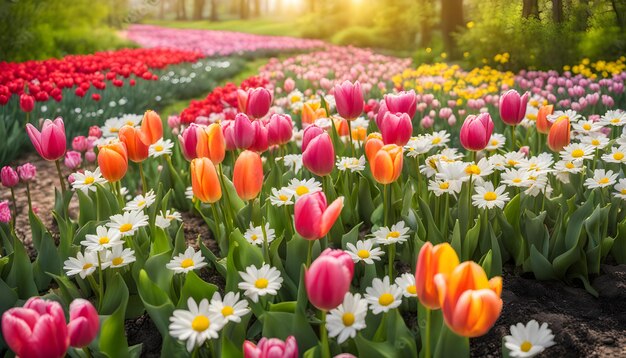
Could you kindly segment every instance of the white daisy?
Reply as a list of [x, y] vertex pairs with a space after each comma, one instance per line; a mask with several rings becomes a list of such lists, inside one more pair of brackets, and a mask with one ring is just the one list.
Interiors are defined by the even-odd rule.
[[507, 167], [515, 167], [517, 166], [525, 160], [525, 157], [523, 153], [517, 152], [509, 152], [505, 154], [504, 155], [504, 162]]
[[571, 110], [567, 110], [563, 111], [556, 111], [552, 114], [547, 116], [547, 120], [551, 122], [551, 123], [555, 123], [558, 120], [564, 118], [562, 119], [568, 118], [570, 121], [570, 123], [574, 123], [578, 121], [578, 120], [583, 117], [575, 111]]
[[373, 279], [371, 287], [367, 287], [365, 297], [370, 306], [370, 308], [375, 315], [379, 314], [382, 312], [387, 312], [391, 309], [397, 308], [401, 304], [402, 290], [401, 288], [394, 284], [390, 284], [388, 276], [385, 276], [382, 280], [378, 278]]
[[346, 244], [347, 250], [346, 251], [350, 256], [355, 263], [357, 263], [361, 261], [369, 265], [374, 264], [374, 260], [379, 261], [381, 260], [381, 256], [384, 255], [384, 251], [378, 247], [374, 248], [373, 245], [374, 244], [373, 240], [368, 239], [366, 240], [360, 240], [356, 242], [356, 246], [350, 242]]
[[206, 340], [215, 339], [219, 336], [218, 332], [222, 329], [225, 323], [221, 315], [210, 312], [209, 301], [206, 299], [201, 300], [198, 306], [192, 297], [187, 300], [188, 310], [176, 309], [170, 319], [169, 332], [172, 337], [182, 341], [186, 341], [186, 348], [190, 353], [196, 347], [202, 346]]
[[445, 193], [450, 194], [456, 197], [456, 194], [460, 193], [462, 186], [462, 180], [446, 180], [436, 179], [434, 180], [429, 180], [428, 186], [428, 190], [434, 193], [438, 197]]
[[73, 174], [74, 181], [72, 184], [73, 189], [78, 190], [82, 190], [85, 194], [90, 190], [95, 192], [97, 188], [96, 184], [102, 185], [107, 182], [102, 176], [99, 168], [96, 168], [94, 171], [84, 170], [84, 172], [77, 172]]
[[549, 172], [551, 167], [553, 163], [553, 156], [549, 153], [540, 153], [539, 155], [531, 157], [527, 159], [522, 159], [519, 163], [515, 165], [516, 168], [520, 168], [525, 169], [533, 173], [531, 174], [537, 175], [540, 173], [545, 173]]
[[404, 148], [405, 152], [408, 157], [415, 157], [422, 154], [427, 153], [433, 146], [431, 143], [431, 139], [425, 136], [421, 135], [420, 136], [411, 138]]
[[86, 251], [100, 251], [104, 250], [109, 249], [115, 246], [122, 245], [124, 241], [121, 241], [121, 235], [118, 230], [114, 229], [108, 229], [104, 226], [98, 226], [96, 229], [96, 234], [87, 234], [84, 241], [81, 241], [81, 244], [86, 247]]
[[492, 154], [488, 159], [491, 164], [494, 168], [496, 170], [500, 171], [504, 171], [507, 167], [505, 159], [503, 155], [499, 154]]
[[506, 349], [509, 349], [511, 357], [517, 357], [526, 358], [534, 356], [542, 352], [547, 348], [555, 344], [554, 340], [554, 336], [549, 328], [547, 323], [543, 323], [540, 327], [536, 320], [532, 320], [525, 325], [521, 323], [510, 326], [510, 330], [511, 334], [504, 337]]
[[494, 168], [486, 158], [482, 158], [478, 163], [471, 163], [466, 166], [465, 172], [467, 175], [471, 175], [475, 177], [484, 177], [490, 175], [493, 171]]
[[395, 283], [398, 287], [402, 289], [403, 296], [408, 298], [411, 297], [417, 297], [416, 288], [415, 276], [409, 273], [405, 273], [395, 279]]
[[185, 191], [185, 197], [190, 200], [193, 200], [194, 198], [193, 189], [190, 185], [190, 187], [187, 187]]
[[239, 272], [240, 275], [243, 281], [238, 283], [238, 287], [240, 290], [244, 290], [244, 294], [254, 302], [258, 302], [259, 296], [272, 295], [276, 295], [282, 285], [283, 279], [277, 269], [266, 264], [259, 269], [252, 265], [247, 267], [245, 272]]
[[154, 158], [167, 154], [167, 155], [171, 155], [172, 153], [172, 149], [174, 145], [172, 141], [169, 139], [165, 139], [161, 138], [156, 142], [149, 147], [149, 155]]
[[82, 279], [92, 274], [96, 269], [98, 265], [98, 258], [95, 252], [86, 251], [84, 255], [80, 252], [78, 252], [76, 257], [71, 257], [66, 260], [63, 268], [66, 272], [67, 276], [73, 276], [78, 274]]
[[124, 208], [125, 211], [139, 211], [144, 209], [150, 206], [155, 202], [156, 198], [156, 194], [151, 190], [144, 195], [137, 195], [134, 199], [127, 203], [127, 204]]
[[508, 169], [501, 174], [502, 183], [512, 187], [529, 187], [532, 183], [529, 178], [530, 175], [526, 169]]
[[317, 181], [313, 178], [306, 180], [302, 180], [295, 178], [289, 182], [287, 189], [291, 191], [297, 202], [297, 199], [304, 195], [313, 193], [318, 192], [322, 190], [322, 185]]
[[[468, 168], [468, 164], [464, 162], [458, 161], [450, 162], [444, 161], [440, 161], [437, 165], [438, 173], [436, 173], [436, 178], [443, 181], [455, 181], [464, 182], [469, 180]], [[481, 169], [477, 167], [477, 171]]]
[[587, 188], [591, 189], [598, 188], [602, 188], [614, 185], [619, 174], [614, 172], [610, 170], [606, 171], [603, 169], [596, 169], [594, 172], [593, 178], [587, 178], [584, 184]]
[[623, 200], [626, 200], [626, 179], [620, 179], [618, 183], [614, 186], [615, 192], [615, 196]]
[[109, 219], [111, 220], [106, 225], [111, 228], [118, 230], [122, 236], [131, 236], [140, 228], [148, 225], [148, 216], [141, 211], [130, 211], [123, 214], [112, 215]]
[[603, 127], [601, 123], [595, 122], [591, 120], [582, 120], [571, 124], [572, 125], [572, 129], [581, 134], [586, 134], [586, 135], [600, 131]]
[[408, 240], [409, 235], [407, 235], [411, 228], [405, 227], [405, 222], [401, 221], [391, 226], [391, 228], [383, 227], [377, 228], [379, 229], [372, 233], [375, 239], [377, 244], [388, 245], [396, 243], [403, 243]]
[[352, 172], [357, 172], [365, 170], [365, 157], [361, 156], [360, 158], [348, 157], [342, 157], [338, 159], [336, 164], [337, 168], [341, 171], [349, 170]]
[[361, 298], [359, 293], [353, 294], [348, 291], [345, 296], [342, 304], [330, 311], [326, 319], [326, 327], [330, 337], [337, 337], [337, 342], [340, 344], [344, 342], [349, 338], [354, 338], [358, 332], [366, 327], [365, 319], [368, 311], [368, 305], [366, 300]]
[[[284, 164], [286, 168], [292, 169], [294, 173], [298, 173], [301, 168], [302, 168], [303, 164], [302, 159], [302, 155], [300, 154], [289, 154], [282, 157], [282, 158]], [[277, 158], [277, 160], [281, 159], [281, 158]]]
[[272, 195], [269, 196], [270, 202], [273, 205], [277, 207], [289, 205], [293, 205], [295, 203], [292, 199], [294, 195], [293, 191], [285, 187], [280, 189], [273, 188], [271, 189]]
[[205, 260], [200, 251], [196, 252], [194, 248], [190, 246], [188, 246], [184, 253], [181, 253], [175, 257], [167, 264], [166, 263], [166, 268], [170, 269], [176, 273], [186, 273], [193, 270], [201, 268], [207, 265], [207, 263], [203, 261]]
[[488, 151], [494, 151], [499, 149], [503, 147], [506, 143], [506, 138], [504, 135], [497, 133], [493, 133], [491, 136], [487, 146], [484, 148]]
[[[252, 223], [250, 223], [250, 228], [245, 231], [244, 237], [250, 244], [262, 246], [264, 243], [264, 236], [263, 231], [261, 226], [254, 227]], [[275, 238], [275, 230], [270, 228], [270, 224], [266, 222], [265, 226], [265, 230], [267, 237], [267, 244], [271, 243]]]
[[436, 132], [429, 134], [427, 136], [431, 144], [432, 145], [436, 147], [441, 146], [446, 146], [447, 144], [450, 140], [450, 134], [448, 133], [444, 130]]
[[506, 203], [509, 199], [508, 193], [505, 193], [506, 186], [502, 185], [494, 189], [492, 182], [486, 182], [481, 186], [476, 186], [475, 189], [476, 194], [472, 195], [473, 205], [479, 208], [486, 208], [490, 209], [496, 207], [502, 209]]
[[221, 316], [226, 323], [230, 321], [238, 323], [241, 322], [241, 318], [251, 311], [248, 307], [248, 303], [245, 299], [240, 300], [240, 293], [228, 292], [222, 300], [220, 292], [215, 292], [211, 300], [209, 310], [212, 313]]
[[578, 160], [570, 161], [563, 160], [559, 161], [555, 164], [554, 169], [558, 172], [576, 173], [580, 173], [584, 169], [583, 164], [583, 160]]
[[123, 245], [118, 245], [109, 250], [106, 251], [105, 259], [102, 263], [103, 269], [109, 267], [113, 268], [117, 268], [125, 266], [131, 263], [137, 261], [134, 255], [134, 251], [129, 248], [123, 248]]
[[607, 153], [602, 156], [602, 160], [609, 163], [626, 163], [626, 146], [622, 146], [618, 147], [612, 147], [611, 149], [611, 153]]
[[124, 125], [128, 125], [130, 126], [135, 127], [140, 125], [143, 118], [143, 115], [133, 114], [123, 114], [119, 119], [120, 122], [122, 126]]
[[178, 212], [172, 209], [169, 209], [164, 212], [161, 212], [161, 215], [156, 216], [155, 221], [155, 225], [163, 229], [165, 229], [169, 227], [170, 226], [172, 221], [182, 221], [182, 215]]
[[114, 118], [110, 118], [106, 120], [104, 124], [101, 128], [102, 134], [105, 137], [117, 137], [119, 132], [120, 128], [125, 125], [119, 118], [115, 117]]
[[592, 159], [594, 151], [593, 147], [583, 144], [577, 143], [573, 143], [563, 148], [563, 149], [560, 153], [561, 158], [568, 161], [571, 161], [579, 159]]
[[543, 193], [547, 197], [549, 197], [551, 192], [552, 192], [552, 188], [549, 184], [549, 180], [547, 174], [543, 173], [537, 175], [531, 175], [529, 178], [532, 183], [524, 192], [525, 194], [530, 196], [535, 197]]
[[589, 145], [595, 149], [601, 150], [602, 149], [606, 147], [609, 143], [610, 139], [603, 134], [601, 133], [595, 133], [597, 134], [588, 135], [581, 138], [581, 143]]
[[625, 112], [618, 110], [609, 110], [611, 111], [607, 111], [605, 115], [601, 117], [600, 121], [603, 125], [622, 126], [626, 123], [626, 112]]

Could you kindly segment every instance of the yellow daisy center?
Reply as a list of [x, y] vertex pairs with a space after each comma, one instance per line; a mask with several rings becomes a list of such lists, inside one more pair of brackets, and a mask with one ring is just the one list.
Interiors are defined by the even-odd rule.
[[309, 192], [309, 188], [303, 185], [296, 187], [296, 194], [299, 196], [301, 196], [308, 193]]
[[136, 124], [132, 121], [130, 120], [126, 122], [126, 125], [133, 126]]
[[409, 285], [406, 289], [408, 293], [412, 294], [416, 294], [416, 286], [414, 285]]
[[603, 177], [605, 178], [602, 178], [599, 180], [598, 181], [599, 184], [608, 184], [610, 180], [609, 179], [608, 177]]
[[119, 257], [116, 257], [112, 259], [112, 264], [115, 266], [121, 265], [124, 261], [123, 258]]
[[432, 139], [432, 144], [439, 144], [441, 142], [441, 138], [440, 137], [436, 137]]
[[269, 281], [265, 278], [260, 278], [255, 281], [255, 287], [259, 289], [263, 289], [267, 288]]
[[138, 202], [137, 205], [139, 207], [141, 207], [145, 205], [146, 203], [146, 201], [144, 200], [142, 200]]
[[191, 325], [193, 330], [197, 331], [198, 332], [202, 332], [206, 330], [210, 326], [210, 322], [209, 318], [203, 315], [197, 315], [193, 320]]
[[93, 176], [89, 176], [84, 179], [84, 184], [90, 184], [94, 183], [95, 179]]
[[507, 163], [510, 166], [514, 166], [518, 164], [518, 162], [512, 159], [509, 159]]
[[589, 130], [592, 128], [590, 124], [589, 123], [585, 123], [582, 127], [583, 127], [583, 129], [588, 131]]
[[99, 244], [102, 245], [107, 244], [111, 241], [110, 240], [107, 236], [99, 238]]
[[619, 123], [620, 121], [620, 119], [619, 118], [615, 118], [611, 120], [611, 123]]
[[358, 251], [357, 254], [361, 259], [366, 259], [370, 257], [370, 252], [368, 250], [362, 249]]
[[491, 191], [484, 193], [484, 200], [489, 201], [493, 201], [497, 199], [497, 194], [495, 192]]
[[571, 169], [575, 168], [575, 165], [571, 162], [567, 162], [565, 165], [566, 168]]
[[225, 317], [226, 317], [233, 314], [234, 312], [234, 311], [233, 307], [229, 306], [224, 306], [221, 311], [222, 315]]
[[597, 146], [601, 144], [601, 142], [597, 139], [592, 139], [591, 143], [593, 146]]
[[498, 145], [500, 143], [496, 140], [494, 139], [492, 140], [491, 141], [491, 145], [494, 146]]
[[164, 147], [160, 145], [155, 145], [154, 150], [159, 152], [164, 150]]
[[282, 201], [286, 201], [288, 200], [288, 196], [287, 196], [283, 194], [279, 195], [278, 198]]
[[626, 195], [626, 189], [623, 189], [619, 192], [623, 195]]
[[379, 297], [379, 304], [383, 306], [387, 306], [393, 303], [394, 301], [394, 297], [392, 294], [388, 293], [385, 293], [380, 296]]
[[475, 164], [471, 164], [473, 165], [469, 165], [466, 169], [466, 173], [470, 175], [478, 175], [481, 173], [481, 169]]
[[113, 127], [111, 128], [110, 129], [110, 133], [115, 133], [119, 132], [119, 128]]
[[132, 230], [133, 226], [131, 223], [125, 223], [120, 226], [119, 231], [123, 233]]
[[579, 158], [583, 156], [584, 156], [584, 151], [581, 149], [576, 149], [572, 151], [571, 155], [575, 158]]
[[616, 152], [613, 154], [613, 158], [616, 160], [622, 160], [624, 157], [624, 153], [620, 152]]
[[93, 267], [93, 264], [89, 263], [85, 263], [87, 264], [84, 264], [82, 268], [83, 270], [87, 270], [92, 267]]
[[523, 352], [527, 352], [531, 350], [532, 348], [532, 343], [531, 343], [528, 341], [524, 341], [520, 346], [520, 350]]
[[449, 183], [447, 182], [442, 182], [444, 183], [440, 183], [439, 188], [443, 190], [445, 190], [449, 188]]
[[250, 238], [252, 241], [256, 241], [258, 238], [258, 236], [256, 234], [252, 234]]
[[394, 238], [398, 238], [400, 235], [401, 234], [397, 231], [393, 231], [389, 233], [388, 233], [386, 237], [387, 239]]
[[344, 325], [344, 326], [349, 327], [353, 325], [355, 320], [355, 317], [353, 313], [347, 312], [342, 315], [342, 321]]
[[511, 181], [515, 183], [519, 183], [523, 181], [519, 178], [515, 178]]
[[193, 259], [189, 258], [187, 258], [181, 261], [181, 268], [188, 268], [195, 265]]

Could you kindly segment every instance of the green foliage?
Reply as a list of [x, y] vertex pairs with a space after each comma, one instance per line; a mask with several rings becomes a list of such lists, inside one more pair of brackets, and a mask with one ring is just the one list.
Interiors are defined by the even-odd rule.
[[351, 45], [361, 47], [379, 47], [382, 42], [380, 38], [381, 35], [376, 28], [372, 28], [360, 26], [352, 26], [344, 29], [338, 32], [332, 37], [331, 41], [336, 44], [341, 45]]

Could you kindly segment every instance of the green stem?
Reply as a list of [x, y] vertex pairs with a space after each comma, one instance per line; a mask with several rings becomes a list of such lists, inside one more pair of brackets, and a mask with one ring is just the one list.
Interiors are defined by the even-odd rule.
[[389, 270], [388, 270], [390, 282], [394, 282], [394, 276], [393, 272], [394, 268], [395, 256], [396, 250], [395, 243], [393, 243], [389, 245], [389, 252], [388, 256], [389, 264]]
[[231, 220], [231, 228], [232, 226], [232, 220], [234, 220], [234, 214], [230, 212], [231, 208], [231, 204], [229, 191], [227, 190], [225, 182], [225, 179], [222, 168], [221, 162], [218, 166], [219, 176], [220, 174], [220, 180], [222, 185], [225, 198], [227, 202], [225, 206], [226, 206], [226, 210], [229, 217], [229, 220]]
[[216, 237], [216, 240], [218, 243], [221, 239], [219, 224], [219, 217], [217, 211], [215, 207], [215, 204], [210, 204], [215, 224], [215, 228], [216, 232], [214, 233]]
[[15, 195], [13, 187], [10, 188], [11, 194], [13, 207], [13, 211], [14, 211], [12, 220], [13, 226], [15, 226], [16, 220], [16, 218], [18, 214], [16, 202]]
[[29, 212], [32, 212], [32, 203], [31, 199], [30, 190], [29, 182], [26, 182], [26, 189], [28, 201]]
[[294, 235], [293, 230], [293, 220], [291, 215], [289, 211], [289, 209], [287, 205], [284, 205], [284, 209], [286, 217], [287, 218], [288, 218], [287, 222], [287, 226], [289, 233], [291, 239]]
[[348, 125], [349, 129], [349, 136], [351, 151], [353, 157], [356, 157], [355, 148], [353, 141], [352, 135], [351, 122], [350, 120], [347, 120]]
[[421, 174], [419, 169], [420, 163], [419, 159], [419, 155], [417, 155], [416, 158], [417, 176], [417, 196], [419, 197], [421, 193]]
[[387, 185], [383, 185], [383, 225], [386, 227], [388, 227], [389, 207], [388, 209], [388, 200]]
[[57, 171], [58, 172], [59, 180], [61, 185], [62, 193], [65, 194], [66, 190], [65, 181], [61, 170], [60, 161], [58, 158], [55, 162]]
[[326, 328], [326, 311], [322, 310], [321, 313], [320, 333], [320, 337], [322, 348], [322, 358], [329, 358], [331, 357], [330, 352], [330, 348], [328, 340], [328, 334]]
[[83, 350], [85, 353], [87, 358], [91, 358], [92, 356], [91, 352], [88, 346], [84, 347], [83, 346]]
[[442, 228], [444, 232], [443, 231], [444, 236], [444, 240], [447, 241], [449, 229], [448, 226], [449, 206], [449, 194], [445, 192], [445, 200], [444, 215]]
[[432, 357], [431, 352], [431, 311], [429, 308], [425, 308], [426, 316], [425, 338], [425, 345], [424, 349], [425, 353], [423, 357], [428, 358]]
[[99, 284], [100, 298], [98, 308], [99, 306], [98, 310], [99, 312], [102, 308], [103, 299], [104, 291], [104, 284], [103, 275], [102, 264], [100, 254], [98, 251], [97, 255], [98, 259], [99, 279]]
[[314, 242], [314, 240], [308, 240], [307, 258], [306, 263], [306, 267], [310, 267], [312, 258], [312, 250]]
[[516, 126], [514, 125], [515, 126], [510, 126], [511, 130], [511, 138], [512, 150], [515, 151], [516, 149]]
[[142, 161], [138, 163], [139, 167], [139, 171], [141, 179], [142, 185], [142, 194], [146, 195], [145, 194], [147, 189], [147, 184], [146, 179], [144, 173]]
[[[267, 234], [265, 226], [265, 218], [262, 218], [261, 223], [261, 227], [263, 235], [263, 236], [264, 258], [265, 262], [271, 266], [271, 260], [269, 250], [269, 246], [267, 238]], [[269, 217], [268, 212], [270, 203], [266, 203], [266, 217]]]

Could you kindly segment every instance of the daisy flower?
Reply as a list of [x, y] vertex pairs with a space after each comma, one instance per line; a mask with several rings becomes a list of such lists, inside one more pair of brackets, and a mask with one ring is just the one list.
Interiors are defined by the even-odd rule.
[[586, 134], [586, 135], [600, 131], [603, 127], [602, 123], [595, 122], [591, 120], [582, 120], [571, 124], [572, 125], [572, 129], [581, 134]]
[[454, 196], [461, 191], [462, 185], [462, 181], [458, 180], [442, 180], [436, 179], [434, 180], [429, 180], [428, 186], [428, 190], [434, 193], [438, 197], [445, 193], [447, 194], [451, 194]]
[[117, 245], [110, 250], [106, 252], [105, 259], [102, 263], [103, 269], [109, 267], [113, 268], [117, 268], [125, 266], [131, 263], [137, 261], [134, 255], [134, 251], [129, 248], [123, 248], [123, 245]]
[[419, 155], [427, 153], [432, 147], [431, 141], [427, 136], [420, 135], [420, 136], [411, 138], [404, 148], [405, 148], [405, 152], [408, 157], [416, 157]]
[[90, 190], [95, 192], [97, 188], [96, 184], [103, 184], [107, 182], [102, 176], [99, 168], [96, 168], [94, 171], [84, 170], [84, 172], [77, 172], [73, 174], [74, 181], [72, 184], [73, 189], [78, 190], [82, 190], [85, 194]]
[[98, 265], [98, 258], [96, 252], [87, 251], [84, 255], [80, 252], [78, 252], [76, 257], [71, 257], [66, 260], [63, 268], [66, 272], [67, 276], [71, 276], [78, 275], [83, 279], [90, 275], [94, 272]]
[[350, 242], [346, 244], [347, 249], [349, 249], [345, 251], [350, 255], [355, 264], [361, 261], [369, 265], [374, 264], [374, 260], [379, 261], [381, 260], [381, 256], [385, 254], [380, 247], [373, 248], [373, 244], [374, 244], [373, 240], [367, 239], [369, 240], [360, 240], [356, 242], [356, 246]]
[[239, 272], [240, 275], [243, 281], [238, 283], [238, 287], [240, 290], [244, 290], [244, 294], [254, 302], [258, 302], [260, 296], [264, 296], [268, 294], [275, 296], [282, 285], [283, 279], [277, 269], [266, 264], [259, 269], [252, 265], [247, 267], [245, 272]]
[[619, 126], [623, 126], [626, 122], [626, 112], [624, 112], [617, 110], [609, 110], [611, 111], [607, 111], [605, 115], [601, 117], [600, 121], [599, 122], [605, 125]]
[[144, 195], [137, 195], [134, 199], [127, 203], [127, 204], [124, 208], [125, 211], [139, 211], [144, 209], [150, 206], [155, 202], [156, 198], [156, 194], [151, 190]]
[[166, 263], [166, 268], [170, 269], [176, 273], [186, 273], [193, 270], [201, 268], [207, 265], [200, 251], [196, 252], [194, 248], [190, 246], [188, 246], [184, 253], [182, 253], [171, 259], [171, 260], [167, 265]]
[[558, 161], [555, 165], [554, 168], [557, 172], [578, 173], [582, 171], [584, 167], [583, 166], [583, 160], [576, 160], [572, 161], [560, 160], [562, 161]]
[[187, 187], [185, 191], [185, 197], [190, 200], [193, 200], [194, 198], [193, 189], [190, 185], [190, 187]]
[[536, 175], [540, 173], [544, 173], [549, 172], [551, 167], [553, 163], [553, 158], [551, 154], [547, 153], [540, 153], [539, 155], [531, 157], [527, 159], [522, 159], [519, 163], [514, 166], [517, 168], [523, 168]]
[[525, 160], [525, 157], [523, 153], [517, 152], [509, 152], [505, 154], [504, 155], [504, 159], [503, 157], [504, 162], [507, 167], [515, 167], [521, 163]]
[[441, 146], [446, 146], [447, 144], [450, 140], [450, 134], [448, 133], [444, 130], [436, 132], [429, 134], [427, 136], [432, 146], [438, 147]]
[[289, 205], [293, 205], [295, 203], [292, 199], [294, 195], [293, 191], [285, 187], [280, 189], [272, 188], [272, 194], [269, 198], [271, 204], [277, 207]]
[[[451, 162], [447, 162], [444, 161], [437, 164], [438, 172], [436, 175], [436, 178], [443, 181], [457, 181], [464, 182], [469, 180], [469, 175], [467, 171], [468, 167], [467, 163], [459, 161]], [[477, 171], [481, 169], [477, 167]]]
[[506, 139], [504, 135], [497, 133], [493, 133], [491, 136], [487, 146], [484, 148], [489, 151], [494, 151], [499, 149], [503, 147], [506, 143]]
[[592, 178], [587, 178], [584, 184], [587, 188], [591, 189], [598, 188], [602, 188], [614, 185], [619, 174], [614, 172], [610, 170], [606, 171], [603, 169], [596, 169]]
[[571, 161], [579, 159], [593, 159], [594, 148], [588, 145], [578, 143], [574, 143], [567, 146], [566, 145], [560, 153], [561, 158], [564, 160]]
[[164, 229], [168, 228], [171, 224], [172, 221], [182, 221], [182, 217], [180, 213], [172, 209], [169, 209], [164, 212], [161, 213], [161, 215], [156, 216], [155, 221], [155, 225], [163, 229]]
[[[250, 228], [245, 231], [244, 237], [250, 244], [262, 246], [264, 242], [264, 236], [263, 231], [261, 226], [254, 227], [252, 223], [250, 223]], [[265, 230], [267, 237], [267, 244], [271, 243], [275, 238], [275, 230], [270, 228], [270, 224], [266, 222], [265, 226]]]
[[602, 156], [602, 160], [609, 163], [626, 163], [626, 146], [622, 146], [618, 147], [612, 147], [611, 149], [611, 153], [607, 153]]
[[218, 333], [223, 327], [225, 323], [223, 319], [220, 315], [210, 312], [209, 301], [206, 299], [201, 300], [198, 306], [193, 298], [189, 298], [187, 302], [188, 310], [179, 309], [175, 310], [170, 318], [169, 332], [172, 337], [182, 341], [186, 341], [186, 347], [188, 352], [192, 352], [195, 347], [200, 347], [208, 340], [218, 338]]
[[371, 287], [367, 287], [365, 297], [370, 306], [370, 308], [375, 315], [379, 314], [382, 312], [386, 313], [391, 309], [397, 308], [401, 303], [402, 289], [394, 284], [390, 284], [388, 276], [385, 276], [382, 280], [378, 278], [373, 279]]
[[529, 174], [527, 170], [523, 169], [508, 169], [501, 174], [502, 183], [512, 187], [527, 187], [532, 184], [529, 178]]
[[[297, 172], [302, 168], [303, 164], [302, 159], [302, 155], [300, 154], [289, 154], [282, 157], [284, 165], [295, 173], [299, 173]], [[280, 159], [282, 158], [278, 158], [276, 159]]]
[[98, 226], [96, 229], [96, 234], [88, 234], [85, 236], [85, 240], [81, 241], [81, 245], [85, 246], [87, 251], [100, 251], [108, 249], [123, 244], [123, 241], [121, 241], [121, 235], [118, 230], [114, 229], [108, 229], [104, 226]]
[[115, 117], [114, 118], [110, 118], [106, 120], [104, 124], [101, 128], [102, 134], [105, 137], [117, 137], [119, 132], [120, 128], [125, 125], [119, 118]]
[[330, 337], [337, 337], [337, 342], [340, 344], [344, 342], [349, 338], [354, 338], [358, 332], [366, 327], [365, 319], [368, 311], [368, 305], [366, 300], [361, 298], [359, 293], [353, 294], [348, 291], [345, 296], [342, 304], [330, 311], [326, 319], [326, 327]]
[[361, 156], [360, 158], [348, 157], [342, 157], [338, 159], [336, 165], [338, 170], [342, 171], [349, 170], [352, 172], [357, 172], [365, 170], [365, 157]]
[[141, 211], [130, 211], [123, 214], [114, 215], [110, 217], [110, 221], [106, 225], [111, 228], [118, 230], [122, 236], [131, 236], [140, 228], [148, 225], [148, 216]]
[[294, 195], [296, 200], [304, 195], [313, 193], [318, 192], [322, 190], [322, 185], [313, 178], [306, 180], [302, 180], [295, 178], [289, 182], [287, 189]]
[[466, 166], [465, 173], [469, 175], [480, 177], [488, 176], [492, 173], [494, 168], [486, 158], [482, 158], [478, 163], [471, 163]]
[[593, 134], [595, 135], [590, 135], [582, 137], [581, 139], [581, 143], [589, 145], [595, 149], [601, 150], [602, 149], [606, 147], [609, 143], [610, 139], [602, 134]]
[[403, 296], [408, 298], [411, 297], [417, 297], [416, 288], [415, 276], [409, 273], [405, 273], [400, 276], [396, 278], [395, 283], [398, 287], [402, 289]]
[[620, 179], [618, 183], [614, 186], [615, 192], [615, 196], [623, 200], [626, 200], [626, 179]]
[[391, 226], [391, 228], [384, 227], [380, 227], [379, 229], [372, 233], [377, 244], [388, 245], [398, 243], [403, 243], [408, 240], [409, 235], [407, 235], [411, 228], [405, 227], [405, 222], [401, 221]]
[[238, 323], [241, 322], [241, 317], [249, 313], [248, 302], [245, 300], [240, 300], [240, 293], [229, 292], [222, 298], [219, 292], [215, 292], [211, 299], [209, 310], [213, 314], [221, 316], [226, 323], [230, 321]]
[[472, 195], [473, 205], [479, 208], [486, 208], [491, 209], [495, 207], [502, 209], [506, 203], [509, 199], [508, 193], [505, 193], [506, 186], [502, 185], [494, 189], [492, 182], [486, 182], [481, 186], [476, 186], [475, 190], [476, 194]]
[[174, 145], [172, 141], [169, 139], [165, 139], [161, 138], [156, 142], [149, 147], [149, 156], [153, 157], [154, 158], [167, 154], [167, 155], [171, 155], [172, 153], [172, 149]]
[[143, 115], [133, 114], [123, 114], [119, 119], [120, 124], [121, 122], [121, 126], [128, 125], [134, 127], [140, 125], [143, 118]]
[[488, 159], [490, 163], [494, 168], [496, 170], [500, 171], [504, 171], [506, 168], [506, 163], [503, 155], [499, 154], [493, 154], [495, 155], [491, 155]]
[[536, 320], [532, 320], [525, 325], [518, 323], [515, 325], [510, 326], [511, 335], [504, 336], [505, 346], [510, 352], [510, 357], [517, 357], [526, 358], [534, 356], [542, 352], [547, 348], [555, 344], [554, 340], [554, 336], [549, 328], [547, 323], [543, 323], [540, 327]]
[[578, 120], [583, 117], [575, 111], [571, 110], [568, 110], [564, 111], [556, 111], [552, 114], [547, 116], [547, 120], [551, 122], [551, 123], [555, 123], [558, 119], [564, 118], [568, 118], [570, 121], [570, 123], [574, 123], [578, 121]]
[[548, 177], [544, 172], [542, 174], [534, 176], [531, 175], [529, 178], [532, 184], [524, 191], [525, 194], [534, 197], [542, 193], [547, 197], [549, 197], [551, 192], [552, 192], [552, 188], [549, 184]]

